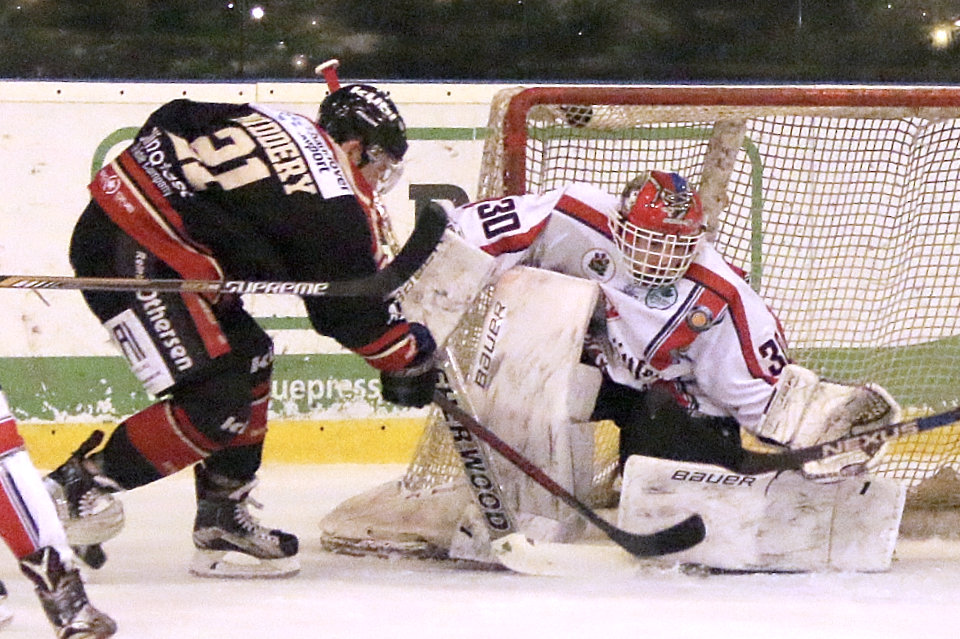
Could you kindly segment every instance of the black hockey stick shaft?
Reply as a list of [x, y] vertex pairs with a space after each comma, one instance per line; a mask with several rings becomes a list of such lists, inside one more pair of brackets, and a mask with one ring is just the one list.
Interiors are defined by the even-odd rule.
[[560, 499], [588, 521], [601, 530], [609, 539], [628, 552], [639, 557], [657, 556], [681, 551], [691, 547], [703, 540], [706, 532], [704, 523], [700, 515], [693, 515], [672, 527], [649, 534], [630, 533], [611, 524], [565, 489], [532, 462], [463, 410], [440, 391], [434, 393], [434, 402], [446, 413], [456, 418], [458, 422], [472, 434], [495, 450], [535, 482]]
[[144, 291], [180, 293], [221, 294], [227, 293], [246, 294], [286, 294], [306, 296], [385, 298], [411, 278], [433, 252], [440, 240], [446, 227], [446, 216], [442, 208], [433, 202], [421, 208], [412, 234], [396, 258], [376, 273], [364, 278], [323, 282], [283, 281], [238, 281], [114, 278], [23, 275], [0, 275], [0, 288], [58, 290]]
[[834, 455], [869, 448], [879, 448], [884, 442], [946, 426], [960, 420], [960, 406], [940, 413], [912, 419], [847, 436], [812, 446], [775, 453], [761, 453], [746, 451], [741, 462], [735, 470], [747, 474], [757, 474], [776, 471], [800, 469], [805, 463], [827, 458]]

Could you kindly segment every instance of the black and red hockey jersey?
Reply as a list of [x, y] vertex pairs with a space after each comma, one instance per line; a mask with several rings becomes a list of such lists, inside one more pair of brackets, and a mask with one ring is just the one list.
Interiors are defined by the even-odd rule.
[[[159, 257], [184, 279], [331, 281], [358, 278], [374, 274], [385, 261], [372, 189], [338, 146], [308, 117], [253, 104], [227, 104], [175, 100], [154, 111], [129, 147], [98, 173], [90, 186], [92, 197], [120, 229]], [[304, 297], [309, 317], [315, 329], [363, 356], [374, 367], [385, 371], [403, 368], [416, 356], [416, 347], [406, 322], [392, 313], [389, 301], [345, 298]]]

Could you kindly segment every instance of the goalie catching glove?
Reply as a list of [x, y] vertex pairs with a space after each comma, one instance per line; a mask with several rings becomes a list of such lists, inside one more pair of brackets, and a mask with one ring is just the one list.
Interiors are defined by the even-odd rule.
[[[870, 429], [878, 428], [901, 421], [901, 407], [886, 390], [873, 383], [857, 386], [824, 381], [814, 372], [796, 365], [788, 365], [780, 376], [774, 393], [754, 434], [761, 438], [794, 448], [811, 446]], [[824, 482], [834, 481], [870, 470], [881, 456], [884, 446], [854, 450], [804, 464], [802, 471], [806, 478]]]
[[417, 355], [407, 367], [397, 371], [381, 371], [380, 375], [383, 398], [389, 402], [408, 407], [423, 407], [431, 402], [439, 376], [434, 356], [436, 344], [429, 330], [424, 325], [417, 323], [410, 323], [410, 331], [416, 341]]

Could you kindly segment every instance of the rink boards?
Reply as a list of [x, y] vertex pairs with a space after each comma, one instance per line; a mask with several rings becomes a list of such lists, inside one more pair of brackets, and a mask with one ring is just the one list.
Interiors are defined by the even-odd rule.
[[[127, 144], [148, 114], [166, 101], [177, 98], [230, 102], [255, 101], [312, 115], [326, 91], [320, 82], [256, 83], [129, 83], [0, 81], [0, 199], [0, 272], [11, 274], [70, 275], [66, 256], [72, 224], [88, 200], [86, 185], [95, 171]], [[0, 291], [0, 381], [42, 466], [47, 456], [61, 460], [96, 425], [108, 427], [150, 403], [75, 291]], [[250, 296], [247, 307], [275, 340], [277, 354], [270, 412], [271, 430], [266, 453], [270, 459], [301, 462], [403, 462], [409, 457], [423, 424], [425, 412], [393, 408], [380, 400], [377, 375], [357, 358], [310, 330], [297, 298]], [[400, 239], [408, 233], [417, 204], [432, 198], [461, 202], [474, 198], [491, 97], [506, 85], [384, 83], [372, 81], [392, 94], [407, 122], [411, 144], [402, 181], [385, 200]], [[932, 370], [949, 369], [960, 340], [947, 336], [937, 341], [894, 347], [899, 352], [920, 351]], [[940, 408], [937, 396], [918, 396], [908, 380], [901, 380], [898, 397], [905, 405], [931, 411]], [[875, 348], [851, 349], [866, 358]], [[83, 122], [83, 127], [67, 127], [65, 122]], [[887, 387], [893, 380], [876, 379]]]

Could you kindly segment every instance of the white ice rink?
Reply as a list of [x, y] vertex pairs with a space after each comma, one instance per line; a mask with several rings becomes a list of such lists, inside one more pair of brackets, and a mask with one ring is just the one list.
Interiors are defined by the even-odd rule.
[[[479, 572], [414, 560], [392, 561], [331, 555], [320, 550], [318, 522], [323, 514], [348, 495], [400, 475], [401, 466], [270, 466], [264, 468], [254, 496], [265, 504], [262, 520], [300, 535], [302, 572], [291, 580], [225, 581], [191, 577], [186, 568], [193, 551], [190, 536], [193, 515], [192, 474], [188, 472], [123, 495], [128, 524], [119, 537], [105, 545], [110, 561], [99, 571], [86, 571], [91, 600], [115, 617], [121, 627], [117, 637], [132, 639], [339, 639], [570, 638], [615, 637], [724, 639], [913, 638], [954, 637], [960, 628], [960, 542], [900, 542], [892, 571], [884, 574], [689, 576], [673, 570], [644, 569], [616, 578], [593, 574], [587, 565], [578, 579], [519, 576], [511, 573]], [[0, 576], [7, 584], [15, 620], [0, 635], [0, 639], [54, 637], [28, 584], [9, 555], [0, 565]]]

